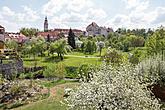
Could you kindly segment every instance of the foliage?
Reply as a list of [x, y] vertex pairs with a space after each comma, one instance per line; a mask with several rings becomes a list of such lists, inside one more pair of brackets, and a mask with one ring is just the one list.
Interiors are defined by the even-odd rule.
[[107, 53], [103, 56], [103, 60], [107, 63], [110, 64], [108, 63], [119, 64], [125, 61], [124, 60], [122, 53], [118, 51], [115, 49], [110, 49], [110, 47], [107, 51]]
[[146, 44], [145, 45], [148, 49], [147, 50], [148, 54], [152, 54], [151, 55], [160, 53], [161, 52], [165, 49], [165, 30], [163, 29], [160, 29], [156, 30], [156, 31], [152, 36], [148, 38]]
[[124, 65], [124, 64], [116, 68], [112, 67], [111, 65], [107, 66], [102, 66], [102, 68], [98, 71], [93, 73], [93, 77], [91, 81], [87, 83], [83, 81], [76, 91], [73, 91], [69, 97], [67, 98], [67, 102], [68, 102], [71, 109], [84, 110], [94, 110], [92, 109], [101, 110], [151, 110], [160, 110], [160, 106], [158, 100], [152, 96], [151, 97], [151, 92], [147, 89], [147, 85], [141, 83], [137, 75], [137, 73], [136, 69], [129, 65]]
[[34, 63], [35, 68], [37, 65], [36, 56], [38, 56], [40, 54], [42, 56], [44, 51], [46, 50], [46, 45], [44, 39], [38, 38], [34, 38], [34, 37], [31, 39], [30, 40], [28, 43], [24, 44], [22, 51], [22, 54], [25, 55], [33, 55], [33, 58], [35, 62]]
[[72, 30], [73, 29], [70, 29], [68, 35], [68, 43], [74, 50], [76, 48], [75, 39], [75, 35]]
[[59, 56], [62, 61], [63, 59], [64, 54], [67, 54], [68, 51], [71, 51], [70, 47], [67, 45], [65, 40], [59, 40], [53, 43], [51, 43], [49, 51], [50, 51], [50, 53], [54, 55], [55, 51], [56, 52], [58, 56], [58, 58]]
[[85, 45], [85, 53], [92, 54], [95, 52], [96, 52], [96, 43], [94, 41], [88, 40]]
[[144, 55], [145, 53], [141, 50], [138, 48], [134, 49], [131, 54], [130, 52], [129, 54], [129, 62], [133, 64], [137, 64], [142, 60], [144, 59]]
[[20, 34], [21, 33], [27, 37], [33, 38], [31, 37], [36, 36], [37, 36], [37, 32], [40, 30], [33, 28], [21, 28], [20, 30]]
[[56, 65], [51, 65], [46, 68], [43, 72], [44, 77], [49, 78], [57, 78], [55, 77], [62, 79], [64, 78], [65, 70], [65, 66], [61, 63], [60, 63]]
[[78, 72], [78, 67], [72, 66], [68, 66], [65, 68], [66, 72], [66, 77], [69, 78], [77, 78], [78, 77], [77, 70]]
[[152, 83], [158, 84], [156, 83], [163, 84], [165, 81], [165, 61], [161, 59], [163, 58], [161, 57], [163, 56], [159, 55], [155, 57], [151, 57], [139, 63], [137, 67], [139, 71], [139, 73], [138, 71], [139, 75], [143, 81], [143, 82]]
[[16, 51], [18, 50], [18, 43], [14, 40], [8, 40], [10, 41], [6, 41], [5, 44], [8, 49], [12, 49]]
[[97, 42], [98, 50], [100, 51], [100, 55], [101, 57], [102, 50], [105, 46], [105, 43], [102, 41], [98, 41], [100, 42]]
[[93, 68], [92, 69], [93, 66], [89, 64], [84, 64], [80, 65], [80, 67], [78, 69], [78, 74], [80, 75], [80, 79], [83, 81], [87, 81], [88, 82], [91, 78], [91, 74], [92, 76], [91, 72]]

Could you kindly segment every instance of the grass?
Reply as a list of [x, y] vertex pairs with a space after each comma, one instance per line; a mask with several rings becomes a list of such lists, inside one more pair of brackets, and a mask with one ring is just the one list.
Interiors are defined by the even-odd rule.
[[[93, 54], [87, 54], [80, 52], [72, 52], [68, 54], [70, 55], [83, 56], [87, 56], [91, 57], [89, 56], [95, 57], [99, 57], [101, 55], [99, 54], [101, 53], [97, 52]], [[103, 49], [102, 50], [102, 55], [104, 55], [106, 53], [107, 49], [105, 48]]]
[[73, 88], [77, 87], [78, 83], [68, 83], [64, 84], [58, 85], [50, 89], [52, 90], [49, 91], [52, 91], [50, 97], [46, 99], [33, 103], [20, 107], [16, 109], [12, 109], [15, 110], [67, 110], [68, 106], [65, 104], [64, 104], [60, 102], [64, 101], [63, 94], [64, 96], [64, 88]]
[[[45, 58], [38, 57], [36, 58], [37, 64], [37, 66], [45, 66], [54, 65], [60, 63], [66, 64], [64, 65], [67, 66], [73, 66], [77, 67], [81, 64], [85, 63], [90, 64], [97, 65], [101, 64], [100, 58], [88, 58], [69, 56], [65, 56], [63, 61], [58, 62], [51, 60], [52, 61], [48, 60], [50, 61], [45, 60]], [[29, 67], [34, 66], [34, 62], [36, 61], [30, 59], [33, 59], [31, 58], [24, 58], [24, 66]]]
[[61, 80], [55, 80], [53, 81], [49, 81], [41, 82], [41, 85], [45, 86], [43, 87], [51, 88], [58, 85], [63, 84], [75, 82], [77, 81], [73, 81]]

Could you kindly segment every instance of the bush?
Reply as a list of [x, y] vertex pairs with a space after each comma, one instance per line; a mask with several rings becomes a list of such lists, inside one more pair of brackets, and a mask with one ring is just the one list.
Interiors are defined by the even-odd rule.
[[124, 60], [122, 53], [118, 51], [115, 49], [108, 49], [107, 53], [104, 55], [103, 60], [107, 63], [119, 64], [125, 61]]
[[56, 65], [49, 65], [43, 72], [44, 77], [49, 78], [55, 78], [56, 77], [61, 79], [64, 78], [65, 70], [65, 66], [61, 63], [60, 63]]
[[96, 72], [93, 72], [93, 77], [91, 81], [87, 83], [88, 82], [85, 82], [81, 83], [81, 84], [76, 91], [71, 92], [70, 96], [67, 98], [67, 102], [69, 105], [71, 109], [84, 110], [160, 110], [160, 105], [157, 99], [152, 96], [151, 97], [151, 92], [147, 90], [147, 85], [143, 84], [142, 84], [137, 75], [137, 70], [133, 67], [129, 65], [126, 65], [122, 64], [118, 67], [114, 68], [114, 67], [110, 65], [106, 66], [102, 66], [100, 70]]
[[78, 73], [80, 76], [80, 77], [83, 81], [87, 81], [88, 82], [91, 78], [92, 74], [91, 73], [92, 69], [92, 65], [86, 64], [82, 64], [78, 69]]
[[44, 78], [43, 71], [44, 70], [40, 70], [40, 71], [34, 73], [33, 76], [34, 79]]
[[19, 76], [20, 79], [32, 79], [33, 77], [33, 73], [31, 72], [29, 73], [21, 73]]
[[165, 61], [160, 58], [163, 56], [157, 56], [155, 57], [151, 57], [145, 60], [138, 64], [137, 68], [139, 72], [138, 73], [142, 81], [146, 83], [146, 82], [149, 83], [155, 83], [164, 84], [165, 82]]
[[20, 92], [22, 92], [22, 86], [18, 84], [14, 84], [9, 90], [9, 92], [13, 94], [14, 95]]
[[78, 72], [78, 67], [70, 66], [69, 66], [65, 68], [66, 72], [66, 77], [69, 78], [77, 78], [78, 77], [77, 70]]

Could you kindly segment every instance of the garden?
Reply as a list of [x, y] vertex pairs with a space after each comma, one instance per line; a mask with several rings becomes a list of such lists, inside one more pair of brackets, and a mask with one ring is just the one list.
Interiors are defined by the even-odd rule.
[[15, 69], [12, 77], [8, 79], [1, 75], [0, 78], [0, 103], [0, 109], [29, 110], [46, 110], [44, 109], [52, 110], [56, 109], [61, 110], [65, 110], [69, 108], [75, 110], [86, 110], [90, 109], [103, 110], [158, 110], [163, 109], [165, 98], [164, 90], [165, 86], [165, 61], [164, 57], [165, 37], [165, 29], [161, 27], [154, 31], [141, 29], [134, 30], [120, 28], [115, 32], [111, 32], [107, 37], [103, 36], [84, 36], [76, 37], [71, 29], [67, 38], [63, 37], [60, 39], [54, 41], [48, 38], [44, 39], [40, 36], [36, 37], [34, 33], [29, 41], [20, 45], [13, 41], [6, 42], [6, 47], [14, 50], [23, 61], [24, 68], [24, 72], [19, 73]]

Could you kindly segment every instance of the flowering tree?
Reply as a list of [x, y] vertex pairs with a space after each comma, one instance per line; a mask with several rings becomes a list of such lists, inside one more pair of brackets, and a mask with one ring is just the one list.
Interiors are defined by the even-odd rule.
[[87, 83], [86, 82], [82, 82], [79, 88], [75, 91], [71, 92], [70, 96], [66, 99], [72, 109], [81, 110], [132, 110], [160, 110], [160, 105], [158, 101], [158, 100], [151, 96], [151, 92], [147, 90], [147, 85], [141, 83], [137, 75], [137, 70], [133, 67], [129, 65], [122, 65], [118, 67], [113, 67], [111, 65], [107, 66], [103, 66], [98, 72], [93, 72], [93, 77], [91, 81]]
[[102, 50], [105, 46], [105, 43], [102, 41], [98, 41], [100, 42], [97, 42], [98, 50], [100, 51], [100, 55], [101, 57]]

